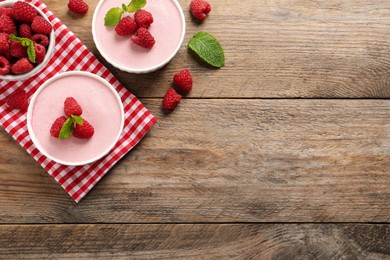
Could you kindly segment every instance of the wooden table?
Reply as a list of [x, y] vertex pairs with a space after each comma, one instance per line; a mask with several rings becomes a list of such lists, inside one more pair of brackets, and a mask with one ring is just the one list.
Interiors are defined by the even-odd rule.
[[[95, 47], [91, 33], [92, 14], [98, 0], [89, 0], [90, 11], [84, 17], [69, 13], [64, 0], [44, 0], [48, 6], [93, 52], [130, 91], [132, 91], [160, 121], [133, 151], [111, 170], [80, 204], [76, 204], [54, 180], [15, 142], [0, 129], [0, 258], [137, 258], [197, 259], [204, 258], [270, 259], [390, 259], [390, 251], [390, 47], [390, 2], [385, 0], [346, 0], [342, 1], [298, 0], [210, 0], [213, 9], [209, 18], [201, 25], [193, 21], [188, 12], [189, 0], [180, 1], [186, 15], [187, 32], [184, 44], [172, 62], [157, 72], [145, 75], [126, 74], [107, 64]], [[212, 33], [224, 46], [226, 57], [226, 67], [216, 70], [200, 65], [187, 50], [188, 39], [201, 30]], [[161, 101], [176, 72], [185, 67], [190, 68], [194, 78], [194, 89], [169, 116], [161, 111]]]

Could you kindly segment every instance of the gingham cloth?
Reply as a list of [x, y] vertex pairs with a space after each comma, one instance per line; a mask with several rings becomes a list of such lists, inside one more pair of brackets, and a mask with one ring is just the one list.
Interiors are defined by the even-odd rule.
[[[48, 9], [46, 5], [39, 0], [27, 0], [26, 2], [33, 4], [46, 14], [54, 27], [56, 38], [55, 51], [52, 58], [46, 67], [37, 75], [24, 81], [18, 81], [12, 82], [1, 80], [0, 87], [0, 125], [34, 158], [66, 191], [76, 202], [79, 202], [110, 169], [128, 152], [137, 144], [157, 120], [139, 101], [138, 99], [123, 87], [111, 73], [101, 64], [78, 38]], [[76, 71], [89, 71], [105, 79], [114, 86], [120, 96], [123, 103], [125, 114], [125, 119], [124, 130], [118, 142], [112, 151], [106, 156], [97, 162], [83, 166], [72, 167], [59, 164], [52, 161], [47, 158], [39, 152], [32, 142], [28, 133], [26, 121], [26, 112], [21, 112], [16, 110], [12, 111], [8, 109], [4, 101], [7, 96], [18, 88], [22, 88], [26, 90], [28, 96], [31, 97], [38, 88], [47, 80], [58, 73], [66, 71]]]

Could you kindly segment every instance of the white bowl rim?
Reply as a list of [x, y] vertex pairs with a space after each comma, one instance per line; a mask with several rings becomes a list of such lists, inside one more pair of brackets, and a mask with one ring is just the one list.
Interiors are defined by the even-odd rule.
[[[124, 111], [123, 104], [120, 98], [118, 93], [113, 86], [104, 79], [92, 73], [84, 71], [68, 71], [57, 74], [42, 84], [39, 88], [34, 94], [30, 101], [27, 114], [27, 126], [30, 137], [33, 142], [39, 151], [49, 159], [61, 164], [71, 166], [80, 166], [88, 164], [96, 161], [100, 159], [109, 153], [114, 147], [117, 143], [123, 131], [124, 125]], [[118, 102], [120, 109], [121, 115], [120, 130], [117, 135], [114, 142], [103, 152], [97, 156], [88, 160], [80, 162], [69, 162], [58, 159], [48, 154], [42, 147], [36, 137], [32, 128], [31, 121], [33, 107], [35, 103], [36, 99], [42, 90], [53, 82], [61, 78], [74, 75], [91, 77], [99, 81], [111, 90]]]
[[111, 64], [115, 67], [121, 70], [126, 72], [139, 74], [144, 73], [149, 73], [157, 70], [169, 63], [174, 57], [177, 53], [181, 47], [185, 37], [186, 29], [186, 25], [184, 13], [182, 8], [177, 0], [171, 0], [175, 5], [179, 12], [181, 20], [182, 26], [182, 30], [180, 39], [178, 44], [176, 48], [172, 54], [168, 58], [162, 62], [154, 66], [147, 68], [140, 69], [130, 68], [119, 64], [112, 59], [105, 53], [104, 53], [102, 48], [99, 44], [97, 40], [96, 32], [96, 21], [98, 12], [102, 5], [105, 0], [100, 0], [94, 12], [92, 23], [92, 34], [94, 42], [98, 50], [103, 57]]
[[[35, 75], [41, 71], [48, 63], [51, 58], [52, 58], [54, 51], [55, 41], [56, 41], [55, 37], [54, 28], [53, 28], [50, 34], [50, 38], [49, 45], [47, 49], [48, 51], [44, 60], [44, 61], [34, 68], [34, 69], [27, 73], [18, 75], [0, 75], [0, 79], [9, 81], [13, 81], [24, 80]], [[13, 6], [13, 4], [17, 2], [23, 0], [7, 0], [3, 2], [0, 2], [0, 7]], [[50, 23], [50, 22], [47, 16], [39, 9], [35, 6], [29, 3], [28, 2], [29, 5], [33, 6], [42, 17]]]

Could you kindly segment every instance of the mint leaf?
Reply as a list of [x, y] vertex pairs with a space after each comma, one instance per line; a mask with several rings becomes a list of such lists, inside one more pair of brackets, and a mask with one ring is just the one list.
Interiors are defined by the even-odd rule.
[[10, 34], [10, 39], [15, 42], [22, 42], [23, 38], [18, 37], [13, 34]]
[[27, 52], [29, 60], [34, 63], [36, 62], [36, 54], [34, 46], [34, 43], [31, 43], [31, 44], [27, 46]]
[[122, 3], [122, 8], [124, 12], [128, 12], [128, 9], [126, 5]]
[[188, 44], [188, 47], [193, 51], [204, 61], [211, 66], [219, 68], [225, 66], [225, 61], [224, 52], [222, 47], [215, 37], [210, 34], [206, 32], [199, 32], [195, 34]]
[[83, 120], [80, 116], [72, 115], [71, 116], [78, 125], [82, 125], [83, 124]]
[[119, 22], [124, 11], [123, 9], [118, 7], [114, 7], [109, 10], [105, 16], [104, 20], [105, 22], [105, 26], [114, 26], [119, 23]]
[[130, 12], [135, 12], [141, 9], [145, 6], [147, 1], [145, 0], [132, 0], [128, 6], [127, 7], [127, 11]]
[[62, 127], [60, 131], [59, 138], [60, 139], [66, 139], [70, 137], [72, 135], [74, 127], [74, 119], [71, 117], [69, 117], [65, 122]]

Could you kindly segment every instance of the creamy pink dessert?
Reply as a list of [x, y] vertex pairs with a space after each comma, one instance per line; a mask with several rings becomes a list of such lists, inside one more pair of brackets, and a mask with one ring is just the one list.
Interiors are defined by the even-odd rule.
[[[184, 16], [182, 11], [176, 0], [149, 0], [143, 9], [151, 13], [154, 20], [149, 29], [150, 33], [154, 36], [156, 43], [150, 50], [136, 45], [131, 41], [131, 37], [118, 36], [115, 32], [115, 27], [106, 27], [104, 24], [104, 18], [109, 9], [115, 7], [121, 7], [123, 0], [105, 0], [100, 3], [95, 12], [93, 24], [93, 32], [96, 44], [99, 50], [106, 59], [115, 66], [125, 70], [147, 70], [170, 60], [180, 47], [184, 37], [185, 25], [183, 24]], [[122, 17], [129, 15], [133, 18], [134, 14], [125, 13]]]
[[[30, 125], [38, 147], [50, 156], [60, 161], [74, 165], [96, 158], [103, 153], [108, 151], [116, 141], [120, 132], [122, 132], [123, 109], [116, 96], [110, 88], [98, 79], [88, 74], [74, 72], [64, 74], [47, 85], [38, 92], [34, 102], [29, 109], [29, 113], [31, 117]], [[74, 97], [83, 109], [82, 117], [93, 125], [95, 133], [91, 139], [78, 139], [73, 136], [67, 139], [61, 140], [50, 135], [50, 129], [53, 122], [60, 116], [65, 116], [64, 111], [64, 102], [67, 97]]]

